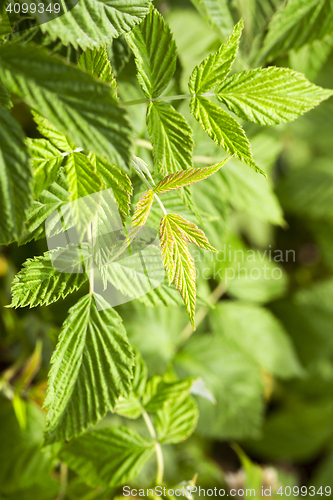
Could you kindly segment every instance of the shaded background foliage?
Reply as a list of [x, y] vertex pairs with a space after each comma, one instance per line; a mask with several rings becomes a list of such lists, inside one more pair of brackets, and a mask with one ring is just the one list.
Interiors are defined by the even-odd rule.
[[[237, 442], [252, 460], [262, 466], [268, 484], [333, 486], [333, 211], [333, 103], [331, 99], [293, 123], [265, 129], [244, 123], [257, 163], [268, 175], [268, 181], [235, 160], [230, 161], [219, 173], [194, 188], [195, 201], [201, 211], [206, 234], [217, 249], [259, 251], [255, 262], [226, 262], [219, 256], [197, 253], [198, 291], [202, 302], [198, 307], [201, 320], [194, 335], [189, 328], [185, 309], [180, 307], [148, 309], [135, 302], [118, 307], [131, 342], [142, 353], [151, 375], [162, 374], [171, 364], [179, 376], [201, 376], [217, 403], [197, 397], [200, 415], [196, 433], [184, 443], [164, 447], [166, 484], [173, 485], [198, 475], [197, 484], [208, 487], [244, 484], [244, 477], [235, 474], [241, 465], [232, 444]], [[16, 395], [23, 391], [24, 397], [2, 402], [0, 409], [0, 494], [4, 499], [55, 498], [59, 491], [60, 463], [48, 452], [40, 452], [43, 430], [43, 403], [50, 357], [68, 310], [88, 290], [83, 288], [63, 301], [30, 311], [0, 308], [2, 389], [5, 398], [10, 387]], [[259, 49], [269, 20], [282, 3], [278, 0], [230, 1], [222, 24], [212, 25], [203, 18], [188, 0], [154, 2], [171, 27], [178, 49], [177, 69], [166, 95], [186, 93], [188, 79], [194, 66], [218, 48], [240, 16], [244, 16], [245, 28], [240, 57], [236, 61], [237, 71], [257, 66], [262, 61]], [[333, 35], [321, 40], [311, 39], [299, 48], [293, 39], [282, 47], [277, 44], [266, 64], [290, 67], [302, 72], [313, 82], [327, 88], [333, 88]], [[123, 102], [142, 98], [133, 58], [124, 40], [120, 37], [108, 49]], [[0, 299], [2, 307], [10, 302], [10, 283], [24, 261], [47, 250], [45, 240], [18, 247], [16, 243], [1, 248], [0, 265], [1, 284]], [[195, 146], [194, 155], [195, 166], [204, 166], [221, 160], [221, 150], [205, 135], [189, 112], [187, 101], [174, 101], [174, 105], [186, 117], [194, 131]], [[136, 154], [152, 165], [151, 148], [145, 124], [145, 104], [128, 108], [137, 137]], [[222, 278], [226, 268], [238, 267], [238, 263], [249, 272], [255, 267], [263, 270], [263, 264], [281, 269], [282, 279], [235, 278], [226, 285]], [[71, 470], [65, 498], [112, 498], [119, 490], [93, 490]], [[28, 108], [16, 98], [12, 112], [30, 137], [39, 137]], [[279, 263], [269, 262], [267, 256], [275, 250], [295, 252], [295, 259]], [[154, 472], [150, 461], [133, 484], [149, 485]], [[53, 43], [53, 51], [76, 62], [77, 54], [71, 45], [65, 48]], [[122, 417], [111, 415], [103, 425], [119, 425]], [[186, 212], [178, 198], [170, 197], [170, 205]], [[217, 301], [214, 309], [203, 309], [212, 299]]]

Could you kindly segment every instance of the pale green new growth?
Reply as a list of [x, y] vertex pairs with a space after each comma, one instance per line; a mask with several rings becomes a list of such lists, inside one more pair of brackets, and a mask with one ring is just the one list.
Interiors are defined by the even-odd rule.
[[[51, 361], [52, 365], [49, 376], [49, 383], [45, 405], [48, 409], [45, 439], [46, 443], [67, 440], [79, 435], [102, 418], [107, 412], [113, 410], [120, 395], [128, 396], [131, 388], [132, 370], [132, 352], [120, 317], [101, 296], [90, 294], [83, 297], [69, 311], [69, 315], [62, 328], [57, 346]], [[96, 300], [102, 309], [97, 309]]]
[[113, 97], [117, 99], [117, 84], [114, 76], [112, 70], [110, 62], [108, 58], [107, 52], [105, 47], [101, 47], [99, 50], [95, 50], [89, 49], [81, 54], [78, 64], [78, 66], [86, 70], [89, 74], [110, 85], [113, 91]]
[[150, 211], [154, 198], [154, 190], [147, 190], [144, 194], [140, 199], [137, 205], [134, 213], [132, 219], [132, 227], [140, 226], [144, 226], [146, 222], [149, 215]]
[[157, 184], [154, 188], [154, 192], [158, 194], [164, 193], [173, 190], [182, 188], [182, 187], [190, 185], [203, 180], [212, 175], [216, 172], [225, 164], [227, 160], [225, 160], [217, 164], [208, 167], [200, 168], [195, 168], [189, 169], [185, 171], [177, 172], [166, 177]]
[[70, 154], [66, 163], [65, 168], [71, 202], [93, 193], [100, 191], [102, 187], [102, 183], [93, 165], [85, 155], [79, 152]]

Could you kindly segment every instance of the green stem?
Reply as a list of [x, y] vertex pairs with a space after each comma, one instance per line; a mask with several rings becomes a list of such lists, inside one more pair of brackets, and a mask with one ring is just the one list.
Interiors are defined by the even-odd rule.
[[197, 96], [196, 94], [187, 94], [171, 96], [167, 96], [152, 98], [144, 98], [136, 100], [130, 101], [126, 101], [119, 104], [122, 106], [128, 106], [140, 104], [148, 104], [152, 102], [171, 101], [177, 100], [190, 99], [194, 97], [214, 97], [216, 93], [208, 92], [207, 93], [201, 94]]
[[156, 485], [163, 485], [164, 466], [164, 462], [162, 450], [160, 443], [157, 441], [157, 437], [155, 429], [153, 425], [147, 412], [142, 407], [142, 415], [143, 417], [151, 437], [155, 442], [155, 449], [157, 462], [157, 466]]
[[68, 480], [68, 469], [66, 465], [67, 464], [61, 463], [60, 466], [60, 486], [59, 493], [57, 499], [58, 500], [64, 500], [66, 495]]
[[[137, 174], [143, 182], [146, 185], [148, 189], [153, 191], [153, 187], [150, 183], [146, 178], [144, 174], [138, 165], [139, 160], [141, 162], [143, 161], [135, 156], [132, 160], [132, 164]], [[158, 203], [164, 215], [167, 215], [167, 212], [161, 200], [158, 195], [154, 192], [154, 197]], [[153, 183], [154, 182], [151, 176], [150, 177]]]

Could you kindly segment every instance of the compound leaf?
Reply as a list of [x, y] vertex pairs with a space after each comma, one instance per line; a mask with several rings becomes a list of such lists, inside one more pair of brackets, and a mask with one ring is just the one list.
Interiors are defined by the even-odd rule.
[[24, 141], [24, 135], [18, 124], [8, 111], [0, 106], [0, 175], [1, 179], [0, 190], [0, 244], [8, 244], [18, 238], [22, 230], [26, 212], [29, 207], [32, 192], [32, 174], [29, 163], [28, 151]]
[[108, 84], [112, 87], [113, 93], [113, 97], [117, 99], [117, 86], [116, 81], [113, 74], [110, 62], [108, 58], [107, 52], [105, 47], [101, 47], [100, 49], [89, 49], [81, 54], [78, 64], [78, 66], [86, 70], [90, 74], [102, 81]]
[[165, 89], [173, 76], [176, 66], [177, 52], [176, 45], [172, 37], [171, 31], [168, 25], [164, 21], [160, 13], [151, 5], [150, 12], [139, 26], [133, 29], [126, 37], [127, 40], [134, 54], [138, 72], [138, 80], [146, 96], [152, 98], [158, 97]]
[[60, 457], [69, 467], [75, 471], [90, 485], [96, 487], [112, 487], [124, 484], [137, 476], [146, 462], [154, 452], [154, 443], [143, 439], [135, 430], [124, 427], [108, 427], [89, 432], [74, 440], [63, 448], [60, 453]]
[[149, 11], [149, 0], [80, 0], [75, 7], [61, 16], [55, 18], [48, 22], [41, 25], [42, 32], [49, 34], [53, 40], [59, 38], [64, 46], [70, 44], [76, 49], [79, 47], [85, 50], [89, 48], [99, 47], [124, 33], [128, 32], [146, 16]]
[[236, 74], [226, 79], [216, 91], [216, 97], [238, 116], [246, 120], [262, 125], [275, 125], [292, 121], [317, 105], [323, 100], [333, 95], [333, 91], [323, 89], [311, 83], [301, 74], [287, 68], [269, 67], [262, 69], [254, 69]]
[[209, 244], [208, 240], [203, 231], [198, 228], [195, 224], [188, 221], [179, 215], [177, 214], [168, 214], [168, 218], [173, 232], [181, 235], [184, 240], [190, 243], [192, 243], [204, 249], [216, 252], [217, 250]]
[[167, 103], [161, 102], [151, 102], [147, 111], [147, 123], [149, 135], [152, 143], [154, 159], [157, 165], [157, 170], [166, 174], [170, 172], [174, 172], [192, 167], [193, 139], [193, 134], [189, 125], [185, 119], [174, 107]]
[[110, 87], [78, 68], [66, 63], [59, 58], [50, 56], [40, 47], [16, 43], [0, 46], [0, 76], [2, 80], [11, 91], [19, 95], [29, 105], [45, 117], [61, 132], [67, 134], [76, 145], [107, 158], [114, 164], [126, 170], [129, 163], [131, 145], [130, 128], [125, 111], [119, 107], [113, 96]]
[[131, 390], [132, 382], [132, 352], [120, 317], [100, 295], [90, 294], [81, 298], [69, 311], [69, 315], [62, 328], [57, 346], [51, 360], [52, 365], [49, 376], [49, 383], [45, 405], [49, 410], [47, 416], [45, 442], [49, 443], [66, 440], [78, 435], [104, 417], [107, 411], [113, 410], [120, 395], [127, 396]]
[[250, 144], [243, 129], [235, 119], [222, 109], [204, 97], [194, 97], [191, 102], [191, 111], [202, 127], [215, 143], [226, 150], [230, 154], [248, 165], [256, 171], [261, 173], [266, 176], [262, 170], [255, 163], [251, 150]]
[[214, 54], [210, 54], [207, 58], [203, 60], [199, 66], [195, 67], [189, 81], [189, 89], [192, 94], [199, 95], [215, 89], [228, 74], [236, 57], [238, 49], [239, 43], [243, 28], [243, 20], [236, 24], [232, 33], [226, 43], [222, 44], [218, 51]]
[[87, 156], [78, 152], [69, 155], [68, 160], [65, 167], [70, 197], [70, 201], [76, 200], [87, 195], [100, 191], [102, 187], [102, 183], [97, 173], [93, 164], [89, 160]]

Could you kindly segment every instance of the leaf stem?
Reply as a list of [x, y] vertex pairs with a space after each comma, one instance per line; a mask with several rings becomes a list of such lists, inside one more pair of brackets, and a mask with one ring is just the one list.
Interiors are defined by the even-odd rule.
[[[139, 165], [139, 163], [143, 163], [142, 164], [149, 175], [151, 180], [153, 184], [155, 184], [153, 179], [148, 169], [144, 163], [140, 158], [133, 156], [132, 159], [132, 165], [135, 170], [137, 174], [149, 190], [153, 190], [153, 187], [145, 176], [142, 170]], [[167, 215], [167, 212], [161, 200], [158, 195], [154, 192], [154, 197], [158, 203], [164, 215]]]
[[56, 500], [64, 500], [64, 499], [66, 495], [68, 480], [68, 469], [66, 464], [62, 463], [60, 463], [60, 486], [59, 493]]
[[144, 98], [136, 100], [130, 101], [126, 101], [119, 104], [122, 106], [130, 106], [140, 104], [147, 104], [153, 102], [170, 101], [188, 99], [195, 97], [214, 97], [216, 93], [210, 92], [206, 92], [208, 93], [201, 94], [197, 96], [198, 95], [192, 94], [186, 94], [171, 96], [165, 96], [153, 98]]
[[156, 485], [162, 485], [163, 481], [164, 469], [164, 462], [162, 450], [160, 443], [157, 441], [157, 437], [155, 429], [152, 423], [148, 414], [144, 408], [142, 408], [142, 415], [143, 417], [151, 437], [155, 442], [155, 449], [157, 462], [157, 466]]

